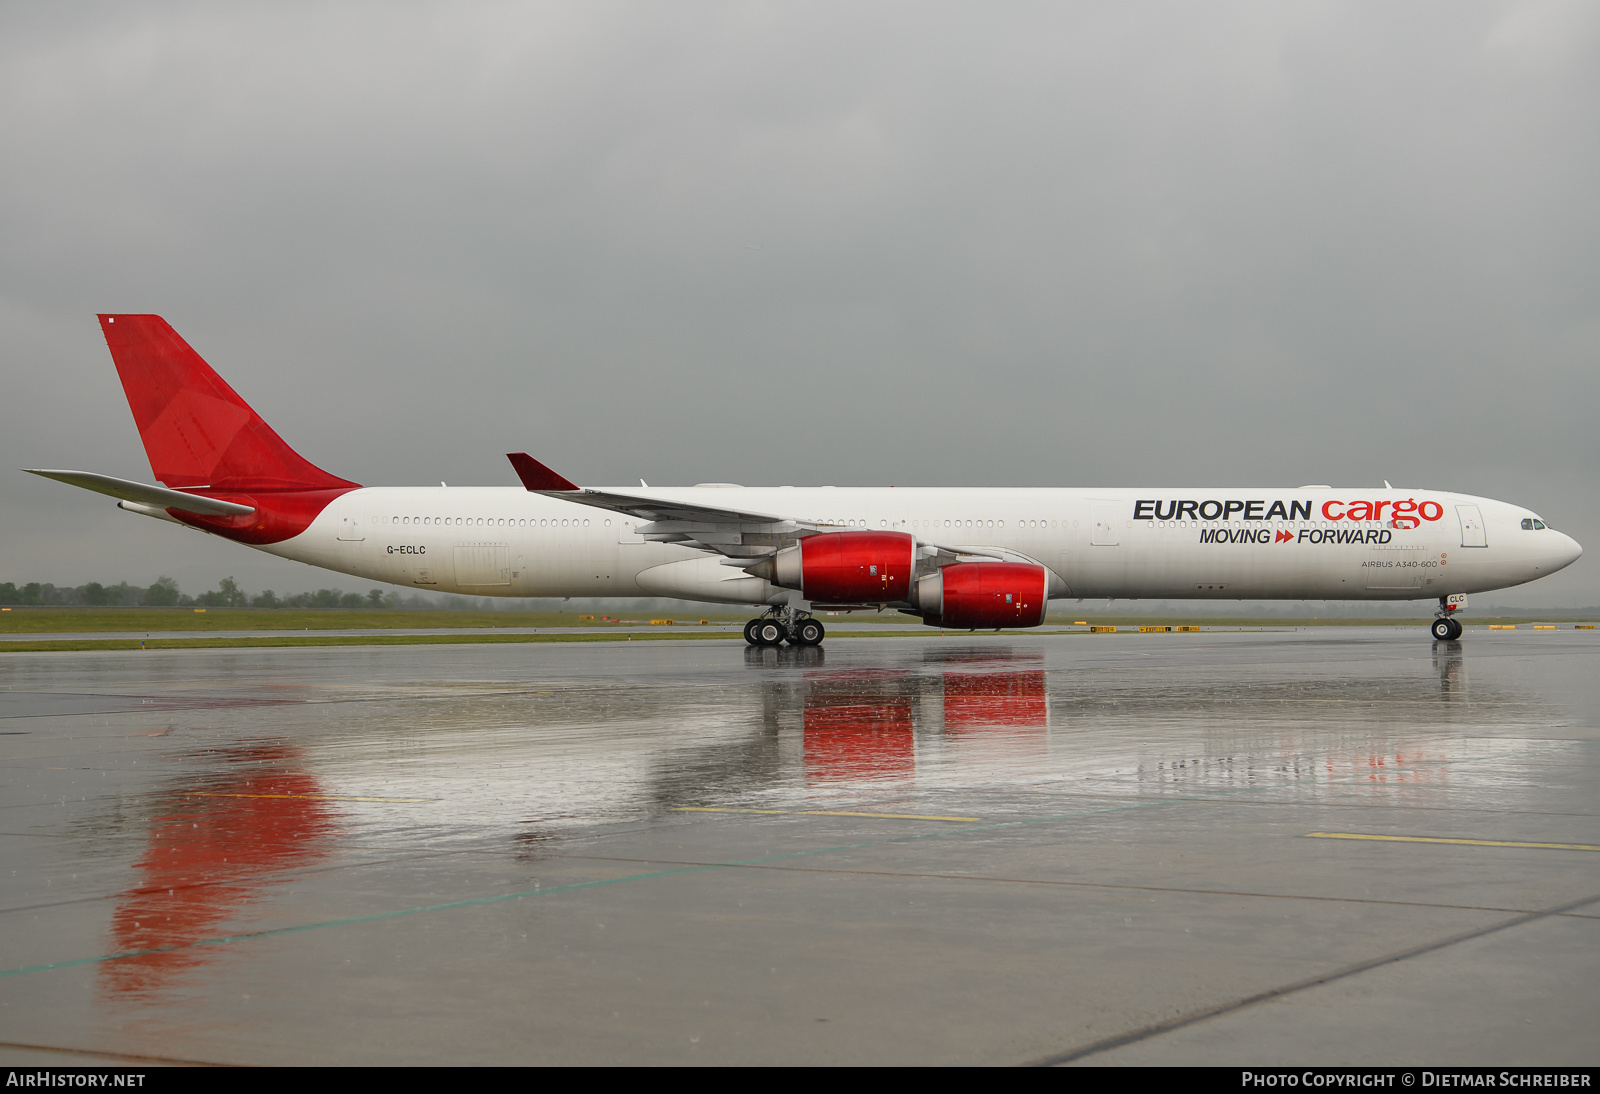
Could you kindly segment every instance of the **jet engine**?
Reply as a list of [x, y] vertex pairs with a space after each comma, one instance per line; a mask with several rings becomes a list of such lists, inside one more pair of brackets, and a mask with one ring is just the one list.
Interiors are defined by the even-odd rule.
[[863, 531], [814, 534], [745, 570], [780, 587], [800, 590], [807, 600], [832, 604], [881, 604], [907, 601], [910, 597], [915, 560], [915, 539], [908, 533]]
[[1032, 627], [1043, 623], [1048, 605], [1049, 576], [1044, 566], [1025, 563], [982, 562], [950, 564], [917, 580], [913, 601], [921, 611], [925, 624], [952, 628]]

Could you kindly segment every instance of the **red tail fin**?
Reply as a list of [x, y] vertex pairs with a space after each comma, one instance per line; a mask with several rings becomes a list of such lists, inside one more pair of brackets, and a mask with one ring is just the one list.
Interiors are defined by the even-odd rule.
[[325, 472], [295, 453], [162, 318], [152, 315], [99, 315], [104, 335], [123, 385], [156, 479], [174, 489], [203, 487], [241, 491], [352, 488], [358, 485]]

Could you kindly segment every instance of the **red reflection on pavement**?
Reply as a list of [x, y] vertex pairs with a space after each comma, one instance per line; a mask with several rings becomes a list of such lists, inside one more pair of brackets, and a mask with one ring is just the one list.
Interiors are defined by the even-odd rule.
[[911, 679], [905, 673], [873, 673], [810, 678], [805, 696], [803, 715], [804, 764], [807, 782], [871, 778], [911, 778], [915, 767], [913, 725], [911, 698], [901, 690]]
[[1442, 754], [1403, 746], [1392, 754], [1369, 752], [1331, 755], [1324, 760], [1324, 769], [1330, 780], [1350, 781], [1352, 777], [1380, 784], [1442, 784], [1448, 782], [1448, 758]]
[[947, 734], [995, 726], [1045, 729], [1048, 718], [1045, 671], [961, 673], [947, 672], [944, 676], [944, 723]]
[[226, 933], [223, 927], [282, 879], [274, 875], [325, 858], [334, 817], [317, 781], [303, 769], [299, 750], [274, 744], [230, 750], [221, 758], [228, 770], [194, 787], [171, 793], [159, 815], [152, 815], [147, 848], [133, 865], [139, 876], [135, 885], [120, 894], [111, 921], [112, 951], [137, 954], [101, 965], [103, 988], [113, 996], [137, 996], [160, 991], [181, 972], [203, 965], [218, 951], [194, 944]]

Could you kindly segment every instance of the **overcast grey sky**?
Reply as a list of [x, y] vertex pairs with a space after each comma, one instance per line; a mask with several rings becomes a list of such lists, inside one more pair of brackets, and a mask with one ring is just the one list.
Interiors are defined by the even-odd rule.
[[[1589, 546], [1589, 558], [1510, 599], [1549, 604], [1600, 603], [1600, 445], [1591, 421], [1600, 387], [1600, 11], [1595, 3], [757, 3], [455, 3], [13, 4], [0, 8], [0, 467], [67, 466], [148, 480], [143, 452], [93, 314], [143, 310], [164, 315], [294, 447], [329, 470], [367, 484], [515, 484], [503, 453], [524, 448], [578, 482], [945, 485], [1396, 484], [1463, 490], [1530, 505]], [[332, 576], [119, 511], [105, 499], [7, 470], [0, 473], [0, 580], [146, 582], [170, 572], [194, 592], [232, 572], [249, 588], [310, 589]]]

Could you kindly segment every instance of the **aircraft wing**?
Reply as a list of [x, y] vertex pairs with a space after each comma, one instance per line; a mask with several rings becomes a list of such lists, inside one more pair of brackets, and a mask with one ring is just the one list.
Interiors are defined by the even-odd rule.
[[574, 491], [555, 491], [543, 490], [534, 492], [633, 516], [642, 521], [690, 522], [700, 524], [771, 524], [794, 523], [779, 515], [746, 510], [718, 507], [672, 499], [666, 496], [671, 491], [630, 493], [620, 493], [589, 489]]
[[[834, 525], [792, 518], [783, 514], [708, 505], [671, 496], [675, 491], [643, 488], [637, 493], [581, 488], [522, 452], [507, 455], [529, 492], [628, 515], [641, 522], [636, 530], [648, 540], [674, 543], [724, 555], [726, 566], [746, 566], [811, 534], [844, 530]], [[953, 546], [918, 538], [918, 542], [949, 561], [965, 558], [1021, 559], [1012, 552], [976, 546]]]
[[672, 496], [676, 491], [643, 487], [637, 493], [581, 488], [524, 453], [507, 454], [528, 491], [629, 516], [639, 522], [636, 529], [646, 540], [676, 543], [746, 561], [760, 559], [806, 535], [829, 528], [814, 522], [798, 521], [781, 514], [711, 505]]
[[171, 509], [202, 515], [240, 515], [256, 512], [254, 507], [100, 474], [72, 470], [24, 469], [28, 473], [48, 478], [112, 497], [162, 510]]

